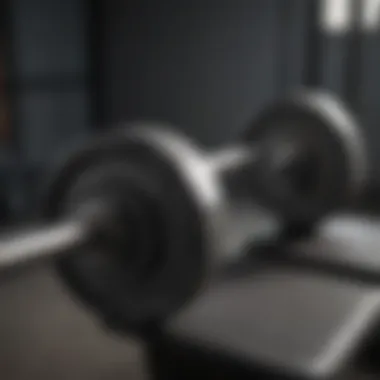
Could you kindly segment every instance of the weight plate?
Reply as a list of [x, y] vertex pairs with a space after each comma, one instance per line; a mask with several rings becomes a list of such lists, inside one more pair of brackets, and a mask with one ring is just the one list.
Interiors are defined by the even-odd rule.
[[263, 202], [276, 209], [285, 220], [292, 222], [315, 222], [328, 213], [341, 206], [361, 189], [368, 173], [366, 147], [357, 122], [352, 114], [340, 100], [329, 93], [316, 90], [302, 90], [264, 109], [250, 126], [244, 137], [246, 141], [253, 142], [260, 148], [260, 162], [258, 166], [258, 192]]
[[158, 125], [138, 125], [113, 131], [81, 150], [66, 163], [52, 182], [47, 202], [46, 216], [55, 218], [66, 212], [71, 212], [90, 199], [105, 196], [123, 200], [125, 231], [110, 241], [95, 242], [79, 252], [59, 260], [58, 269], [64, 280], [86, 303], [99, 312], [109, 325], [131, 331], [161, 320], [174, 312], [198, 290], [206, 276], [210, 257], [215, 253], [218, 240], [214, 234], [222, 197], [213, 175], [201, 154], [191, 142], [180, 135]]

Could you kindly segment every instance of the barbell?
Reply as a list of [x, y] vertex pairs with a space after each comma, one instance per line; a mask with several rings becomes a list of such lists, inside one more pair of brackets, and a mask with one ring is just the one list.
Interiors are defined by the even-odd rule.
[[134, 329], [162, 320], [175, 311], [201, 288], [211, 272], [249, 241], [259, 238], [265, 229], [268, 236], [275, 236], [286, 223], [315, 223], [340, 206], [362, 187], [367, 170], [365, 144], [353, 116], [337, 98], [324, 92], [301, 90], [265, 108], [249, 126], [246, 133], [235, 144], [210, 153], [171, 127], [150, 123], [140, 123], [110, 131], [92, 141], [69, 157], [50, 180], [42, 212], [47, 224], [32, 231], [14, 233], [0, 240], [0, 268], [10, 268], [48, 258], [55, 258], [58, 270], [67, 285], [89, 306], [111, 325]]

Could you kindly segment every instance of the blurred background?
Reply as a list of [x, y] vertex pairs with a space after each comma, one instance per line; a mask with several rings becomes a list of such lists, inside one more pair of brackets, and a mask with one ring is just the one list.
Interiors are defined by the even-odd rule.
[[[314, 86], [330, 89], [347, 101], [360, 118], [368, 140], [373, 167], [367, 193], [361, 206], [373, 210], [378, 208], [377, 194], [380, 171], [376, 165], [380, 160], [380, 100], [380, 0], [194, 0], [190, 1], [120, 0], [2, 0], [0, 7], [0, 220], [3, 225], [23, 223], [34, 215], [39, 198], [41, 178], [57, 157], [79, 141], [116, 123], [138, 119], [150, 119], [170, 122], [209, 146], [226, 142], [235, 137], [263, 105], [296, 86]], [[0, 287], [0, 375], [2, 379], [141, 379], [144, 372], [139, 346], [122, 338], [110, 336], [79, 306], [74, 304], [47, 267]]]

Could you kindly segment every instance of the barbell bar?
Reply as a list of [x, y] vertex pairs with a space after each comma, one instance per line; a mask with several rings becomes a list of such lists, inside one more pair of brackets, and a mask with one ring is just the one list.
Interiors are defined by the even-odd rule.
[[[245, 135], [235, 144], [211, 153], [170, 127], [156, 124], [142, 123], [108, 132], [71, 155], [51, 179], [43, 210], [46, 224], [32, 231], [22, 232], [0, 239], [0, 268], [10, 268], [48, 258], [55, 258], [59, 272], [68, 286], [88, 305], [111, 325], [133, 330], [145, 325], [162, 320], [179, 308], [201, 288], [210, 273], [249, 241], [257, 239], [257, 232], [265, 223], [268, 236], [276, 236], [285, 223], [315, 223], [339, 207], [359, 190], [366, 178], [367, 170], [366, 148], [355, 119], [341, 101], [330, 94], [315, 90], [301, 90], [265, 108], [249, 126]], [[232, 231], [238, 232], [238, 238], [234, 237]]]

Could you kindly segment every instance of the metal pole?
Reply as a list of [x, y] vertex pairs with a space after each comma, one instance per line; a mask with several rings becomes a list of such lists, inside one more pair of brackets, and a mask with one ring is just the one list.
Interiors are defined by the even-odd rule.
[[82, 219], [60, 222], [51, 226], [31, 229], [21, 232], [17, 232], [13, 234], [0, 237], [0, 270], [5, 270], [14, 267], [23, 266], [39, 260], [49, 259], [70, 252], [74, 249], [81, 246], [87, 242], [91, 235], [90, 231], [86, 223]]
[[6, 233], [0, 237], [0, 271], [13, 268], [27, 265], [36, 261], [45, 260], [73, 252], [74, 249], [82, 247], [92, 239], [96, 233], [101, 231], [106, 224], [110, 221], [110, 207], [105, 208], [98, 202], [83, 206], [71, 217], [57, 221], [45, 226], [28, 228], [23, 231], [18, 230], [13, 233]]

